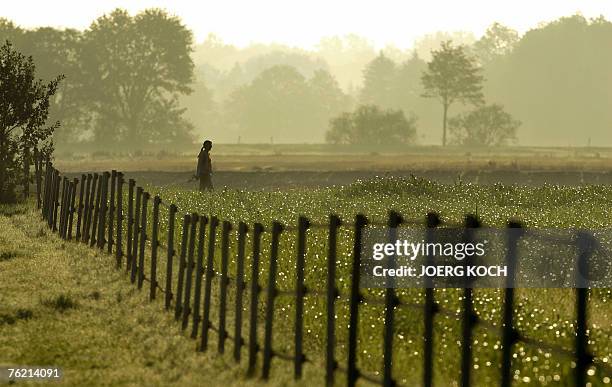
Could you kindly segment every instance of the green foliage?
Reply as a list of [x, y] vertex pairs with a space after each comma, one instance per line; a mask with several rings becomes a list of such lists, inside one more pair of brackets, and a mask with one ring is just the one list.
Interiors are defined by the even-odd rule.
[[182, 118], [184, 110], [178, 106], [178, 96], [192, 92], [190, 86], [193, 79], [193, 63], [191, 58], [192, 34], [178, 18], [158, 9], [148, 9], [132, 17], [125, 10], [117, 9], [111, 13], [98, 18], [84, 34], [83, 54], [81, 58], [84, 76], [87, 81], [83, 90], [95, 118], [94, 127], [94, 138], [100, 143], [116, 145], [121, 142], [126, 146], [153, 144], [176, 144], [190, 142], [191, 125]]
[[329, 143], [336, 144], [369, 144], [373, 145], [390, 144], [410, 144], [414, 142], [416, 137], [416, 119], [414, 116], [407, 119], [401, 110], [383, 110], [374, 105], [361, 105], [353, 113], [343, 113], [330, 121], [330, 129], [327, 133], [326, 138]]
[[501, 105], [495, 104], [477, 107], [474, 111], [456, 116], [449, 120], [449, 130], [452, 137], [451, 141], [457, 144], [469, 146], [491, 146], [503, 145], [509, 142], [516, 140], [516, 132], [521, 123], [505, 111]]
[[510, 54], [520, 40], [518, 33], [514, 30], [495, 22], [486, 31], [483, 37], [473, 44], [473, 51], [483, 65], [489, 64], [493, 61], [508, 55]]
[[390, 59], [386, 57], [382, 51], [379, 55], [366, 66], [363, 71], [363, 87], [360, 92], [360, 96], [359, 100], [362, 105], [376, 105], [387, 108], [394, 107], [397, 103], [394, 93], [396, 86], [397, 69], [395, 63]]
[[602, 18], [588, 20], [579, 15], [564, 17], [526, 32], [510, 53], [490, 63], [484, 70], [489, 81], [484, 88], [487, 97], [504, 105], [509, 112], [522, 119], [521, 142], [535, 144], [562, 146], [573, 144], [583, 146], [588, 144], [591, 137], [593, 144], [610, 145], [611, 104], [612, 96], [612, 78], [609, 73], [612, 66], [612, 51], [608, 50], [612, 42], [612, 23]]
[[44, 155], [50, 156], [53, 148], [50, 138], [54, 130], [59, 126], [59, 122], [46, 126], [49, 109], [50, 99], [55, 93], [62, 76], [57, 77], [48, 83], [36, 79], [36, 68], [32, 58], [27, 58], [13, 48], [12, 44], [7, 41], [0, 49], [0, 199], [0, 203], [12, 202], [16, 201], [15, 186], [24, 179], [29, 185], [29, 176], [23, 176], [24, 159], [29, 158], [33, 148], [40, 149]]
[[450, 107], [454, 102], [479, 104], [483, 101], [482, 86], [483, 78], [474, 58], [467, 54], [464, 46], [452, 46], [451, 40], [442, 43], [440, 49], [432, 52], [432, 60], [428, 63], [428, 67], [422, 76], [422, 82], [425, 90], [424, 97], [438, 99], [443, 107], [443, 128], [442, 145], [446, 145], [447, 114]]
[[289, 66], [274, 66], [264, 71], [249, 84], [238, 88], [226, 103], [226, 115], [235, 134], [243, 133], [246, 140], [267, 142], [272, 139], [286, 142], [289, 136], [300, 141], [312, 141], [317, 132], [322, 133], [329, 119], [347, 107], [348, 101], [331, 75], [323, 70], [319, 70], [308, 80], [293, 67]]

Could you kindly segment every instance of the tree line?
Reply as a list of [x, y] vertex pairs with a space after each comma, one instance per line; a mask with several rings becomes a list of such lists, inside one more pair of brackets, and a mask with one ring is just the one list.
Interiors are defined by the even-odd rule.
[[[542, 25], [522, 35], [495, 22], [480, 39], [462, 33], [438, 33], [424, 37], [410, 53], [390, 46], [378, 52], [364, 39], [356, 36], [325, 38], [314, 52], [277, 45], [254, 45], [239, 49], [210, 36], [203, 44], [195, 45], [190, 31], [178, 19], [161, 10], [151, 9], [132, 16], [120, 8], [95, 20], [85, 31], [43, 27], [27, 31], [6, 20], [0, 20], [0, 39], [9, 41], [22, 53], [33, 56], [43, 80], [49, 82], [60, 73], [65, 75], [50, 103], [49, 120], [63, 123], [52, 136], [58, 149], [75, 145], [130, 150], [152, 148], [183, 149], [200, 137], [210, 137], [222, 142], [348, 142], [348, 129], [360, 132], [358, 143], [370, 129], [354, 129], [365, 125], [364, 112], [375, 115], [369, 122], [386, 123], [395, 127], [380, 130], [405, 131], [400, 137], [411, 143], [451, 143], [489, 145], [510, 143], [519, 139], [521, 144], [584, 145], [590, 142], [612, 144], [609, 128], [612, 112], [608, 107], [612, 90], [610, 70], [612, 55], [607, 48], [612, 40], [612, 24], [603, 18], [589, 19], [576, 15]], [[447, 99], [435, 85], [442, 75], [435, 67], [444, 57], [464, 63], [454, 79], [460, 83], [471, 77], [471, 91]]]

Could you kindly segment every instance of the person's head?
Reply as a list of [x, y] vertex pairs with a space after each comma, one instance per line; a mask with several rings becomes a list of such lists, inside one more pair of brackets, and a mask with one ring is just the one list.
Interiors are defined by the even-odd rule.
[[208, 151], [212, 149], [212, 142], [209, 140], [205, 140], [203, 144], [203, 148]]

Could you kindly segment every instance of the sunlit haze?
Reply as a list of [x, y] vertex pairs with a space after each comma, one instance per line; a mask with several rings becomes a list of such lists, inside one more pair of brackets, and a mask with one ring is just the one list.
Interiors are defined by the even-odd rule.
[[601, 15], [612, 18], [612, 2], [603, 0], [549, 0], [543, 1], [523, 0], [501, 1], [479, 0], [453, 1], [446, 0], [410, 1], [329, 1], [325, 0], [297, 1], [266, 0], [260, 1], [193, 1], [129, 0], [88, 1], [76, 0], [32, 1], [7, 1], [0, 12], [0, 16], [10, 19], [23, 27], [51, 26], [84, 29], [97, 17], [118, 7], [125, 8], [134, 13], [146, 8], [159, 7], [179, 16], [194, 33], [197, 42], [204, 40], [209, 33], [214, 33], [227, 42], [240, 46], [245, 46], [252, 42], [270, 43], [275, 42], [306, 48], [313, 48], [322, 37], [352, 33], [361, 35], [371, 40], [375, 46], [382, 48], [388, 43], [404, 49], [412, 46], [414, 40], [425, 34], [437, 31], [469, 31], [479, 37], [494, 20], [509, 26], [522, 33], [542, 23], [563, 16], [580, 13], [586, 17], [595, 17]]

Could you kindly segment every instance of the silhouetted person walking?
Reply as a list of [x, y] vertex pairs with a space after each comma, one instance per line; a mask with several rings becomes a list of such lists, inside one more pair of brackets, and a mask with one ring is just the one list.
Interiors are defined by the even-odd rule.
[[212, 142], [209, 140], [205, 140], [198, 156], [198, 161], [196, 175], [199, 179], [199, 191], [209, 190], [213, 190], [212, 177], [212, 166], [210, 156], [210, 151], [212, 148]]

